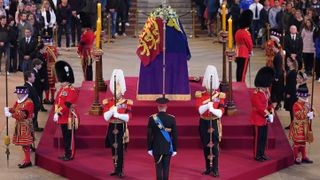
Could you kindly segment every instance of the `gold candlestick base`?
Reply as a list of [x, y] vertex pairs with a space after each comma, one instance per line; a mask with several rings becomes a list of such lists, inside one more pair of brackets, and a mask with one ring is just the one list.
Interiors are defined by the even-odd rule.
[[102, 105], [98, 102], [99, 103], [93, 103], [90, 108], [89, 113], [89, 115], [98, 116], [102, 115], [103, 111]]

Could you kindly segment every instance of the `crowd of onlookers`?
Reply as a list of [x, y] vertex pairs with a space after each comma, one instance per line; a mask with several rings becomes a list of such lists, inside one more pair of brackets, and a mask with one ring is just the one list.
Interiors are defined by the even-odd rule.
[[[9, 74], [11, 72], [22, 71], [24, 72], [32, 69], [32, 61], [36, 56], [38, 49], [39, 39], [46, 43], [53, 43], [55, 40], [60, 51], [62, 44], [62, 37], [65, 36], [65, 44], [67, 51], [71, 47], [77, 46], [81, 39], [82, 29], [80, 13], [87, 13], [91, 22], [91, 28], [95, 29], [97, 17], [97, 2], [102, 3], [102, 11], [107, 13], [112, 18], [111, 29], [111, 34], [113, 39], [120, 35], [126, 36], [125, 31], [125, 27], [130, 25], [128, 19], [130, 0], [0, 0], [0, 58], [5, 57], [6, 61], [0, 61], [0, 72], [3, 70]], [[107, 22], [103, 22], [103, 26], [107, 25]], [[6, 64], [8, 64], [7, 68], [4, 70]]]

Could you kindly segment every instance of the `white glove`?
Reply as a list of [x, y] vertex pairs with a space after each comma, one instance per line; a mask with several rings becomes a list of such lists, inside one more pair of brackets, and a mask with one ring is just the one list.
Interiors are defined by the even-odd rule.
[[116, 106], [112, 107], [111, 109], [113, 112], [113, 114], [118, 113], [118, 110]]
[[201, 105], [198, 110], [199, 114], [201, 115], [208, 110], [208, 104], [204, 104], [206, 105]]
[[207, 103], [208, 109], [209, 109], [213, 107], [213, 102], [209, 102]]
[[273, 114], [269, 114], [268, 117], [270, 123], [273, 123], [274, 117], [274, 115]]
[[9, 118], [13, 116], [12, 115], [10, 112], [5, 112], [5, 116]]
[[149, 150], [148, 153], [150, 156], [153, 156], [153, 151], [151, 150]]
[[172, 156], [173, 157], [177, 155], [177, 152], [175, 151], [173, 151]]
[[218, 109], [214, 109], [213, 107], [209, 109], [210, 112], [219, 118], [223, 117], [222, 116], [222, 110]]
[[53, 119], [54, 122], [58, 122], [59, 117], [58, 113], [55, 113]]
[[104, 118], [105, 121], [109, 121], [112, 115], [113, 115], [113, 111], [111, 110], [108, 111], [103, 114]]
[[5, 113], [9, 113], [9, 108], [8, 107], [4, 107], [4, 111]]
[[314, 115], [313, 111], [311, 111], [307, 113], [307, 116], [309, 120], [313, 120], [314, 116]]
[[117, 113], [113, 116], [123, 121], [128, 122], [129, 120], [129, 115], [127, 114], [121, 114]]

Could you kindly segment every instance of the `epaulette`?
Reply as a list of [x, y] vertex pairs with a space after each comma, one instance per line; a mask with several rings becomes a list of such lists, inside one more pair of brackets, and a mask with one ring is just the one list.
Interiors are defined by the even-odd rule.
[[222, 92], [220, 92], [219, 97], [220, 98], [224, 99], [225, 97], [226, 99], [226, 94]]
[[201, 98], [202, 96], [202, 92], [200, 91], [196, 91], [195, 94], [196, 99], [197, 98]]
[[152, 117], [158, 114], [153, 114], [149, 116]]
[[104, 99], [102, 102], [103, 106], [104, 105], [108, 104], [109, 100], [108, 99]]
[[172, 118], [175, 118], [175, 116], [170, 114], [167, 115], [174, 117]]
[[131, 99], [127, 99], [127, 104], [129, 105], [133, 105], [133, 101]]

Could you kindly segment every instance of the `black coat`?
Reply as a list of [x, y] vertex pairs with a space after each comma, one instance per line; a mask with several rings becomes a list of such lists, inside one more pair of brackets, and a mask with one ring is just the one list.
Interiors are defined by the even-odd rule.
[[37, 92], [35, 88], [28, 83], [26, 81], [24, 85], [25, 86], [27, 87], [29, 92], [28, 97], [33, 101], [34, 107], [34, 111], [39, 111], [40, 109], [40, 99]]
[[34, 59], [37, 53], [37, 40], [33, 37], [31, 37], [30, 41], [27, 45], [26, 40], [26, 38], [22, 38], [19, 40], [18, 47], [19, 45], [18, 49], [19, 55], [22, 60], [23, 58], [23, 56], [29, 55], [31, 60]]
[[[283, 100], [284, 92], [284, 81], [283, 64], [283, 60], [281, 55], [279, 51], [275, 56], [273, 62], [275, 75], [275, 79], [272, 85], [271, 94], [271, 98], [272, 102], [278, 102]], [[277, 82], [276, 80], [277, 78]]]
[[[148, 150], [152, 150], [154, 155], [165, 155], [163, 154], [169, 155], [170, 145], [163, 136], [160, 129], [159, 128], [156, 124], [154, 118], [153, 120], [153, 116], [150, 116], [147, 129], [147, 146]], [[170, 128], [172, 132], [168, 132], [171, 137], [173, 145], [173, 151], [176, 151], [177, 143], [177, 134], [175, 117], [164, 112], [160, 112], [157, 114], [160, 119], [162, 122], [165, 128]]]
[[284, 45], [286, 53], [286, 57], [291, 56], [291, 54], [297, 54], [297, 61], [301, 60], [302, 58], [303, 42], [302, 37], [298, 34], [296, 34], [296, 39], [292, 41], [291, 34], [287, 34], [285, 38], [285, 42]]
[[[295, 103], [297, 99], [296, 92], [296, 87], [297, 83], [296, 79], [297, 75], [297, 71], [295, 70], [289, 70], [287, 73], [286, 79], [285, 94], [284, 107], [286, 111], [291, 111], [294, 103]], [[287, 97], [287, 95], [290, 95], [290, 97]]]
[[33, 83], [33, 87], [34, 87], [36, 91], [38, 96], [40, 97], [40, 96], [43, 92], [43, 83], [41, 82], [40, 71], [36, 71], [35, 69], [32, 69], [33, 74], [34, 72], [35, 78], [35, 82]]
[[17, 48], [18, 44], [17, 42], [18, 36], [18, 28], [15, 26], [9, 26], [9, 32], [8, 30], [9, 38], [10, 45], [14, 47], [15, 48]]
[[49, 88], [48, 75], [47, 66], [47, 62], [43, 54], [38, 51], [37, 55], [36, 53], [36, 58], [40, 59], [42, 62], [42, 67], [39, 71], [39, 75], [40, 79], [44, 79], [44, 83], [43, 81], [42, 84], [43, 90], [48, 90]]

